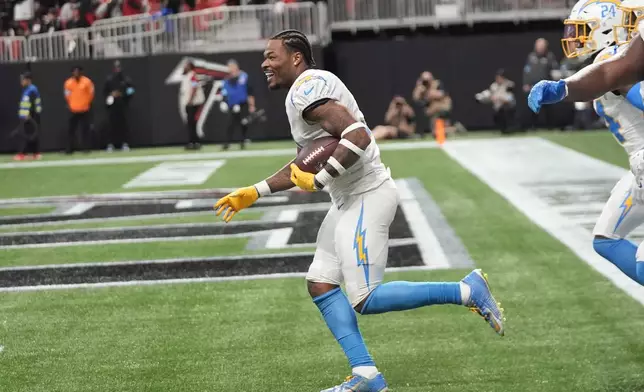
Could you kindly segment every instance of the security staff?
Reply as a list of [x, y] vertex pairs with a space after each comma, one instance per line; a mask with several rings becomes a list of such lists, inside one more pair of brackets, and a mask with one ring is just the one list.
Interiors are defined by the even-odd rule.
[[23, 91], [19, 105], [18, 115], [21, 122], [23, 143], [19, 153], [13, 158], [16, 160], [24, 160], [30, 153], [33, 159], [40, 159], [39, 142], [40, 117], [42, 110], [42, 106], [41, 99], [38, 88], [32, 82], [32, 77], [30, 72], [26, 72], [21, 75], [21, 83], [23, 87]]
[[70, 113], [68, 135], [66, 154], [71, 154], [74, 150], [74, 141], [79, 124], [81, 128], [81, 135], [79, 146], [82, 148], [85, 143], [85, 150], [89, 151], [91, 142], [90, 135], [90, 112], [92, 103], [94, 96], [94, 84], [90, 79], [82, 75], [82, 68], [76, 65], [72, 70], [72, 76], [64, 83], [64, 90], [66, 99]]
[[231, 116], [226, 140], [223, 149], [227, 150], [234, 134], [235, 128], [241, 128], [242, 133], [241, 148], [245, 148], [245, 141], [248, 127], [247, 122], [243, 121], [250, 113], [255, 112], [255, 99], [252, 93], [252, 88], [249, 83], [247, 73], [240, 70], [238, 63], [232, 59], [228, 61], [229, 77], [224, 82], [222, 90], [222, 94], [225, 100], [225, 105], [221, 106], [231, 112]]
[[113, 67], [113, 73], [108, 76], [103, 89], [109, 120], [109, 140], [107, 150], [109, 152], [113, 151], [114, 147], [120, 148], [124, 151], [129, 151], [128, 138], [129, 129], [127, 119], [127, 110], [129, 102], [134, 93], [134, 87], [130, 79], [123, 73], [120, 61], [116, 60]]

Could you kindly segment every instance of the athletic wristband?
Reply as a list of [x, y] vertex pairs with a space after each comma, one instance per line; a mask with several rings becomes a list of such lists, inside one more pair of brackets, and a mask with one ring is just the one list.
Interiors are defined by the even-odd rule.
[[338, 175], [342, 175], [346, 170], [338, 160], [337, 162], [337, 159], [333, 157], [330, 157], [327, 161], [327, 163], [331, 165], [338, 173]]
[[348, 133], [353, 131], [357, 129], [363, 128], [367, 128], [367, 127], [364, 123], [360, 122], [356, 122], [349, 126], [341, 133], [341, 137], [343, 137]]
[[329, 183], [333, 180], [333, 178], [330, 173], [327, 172], [326, 169], [323, 169], [315, 175], [314, 180], [317, 184], [321, 185], [321, 189], [323, 188]]
[[339, 144], [344, 146], [350, 150], [361, 158], [365, 155], [365, 150], [357, 146], [352, 142], [346, 138], [342, 138], [339, 143]]
[[272, 192], [269, 186], [265, 180], [254, 185], [260, 197], [268, 195], [270, 195]]

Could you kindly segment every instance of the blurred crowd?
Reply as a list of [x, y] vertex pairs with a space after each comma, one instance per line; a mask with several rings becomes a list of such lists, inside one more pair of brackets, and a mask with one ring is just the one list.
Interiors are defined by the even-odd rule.
[[97, 19], [133, 15], [149, 12], [150, 6], [147, 0], [10, 0], [4, 2], [0, 14], [0, 30], [2, 35], [17, 36], [24, 36], [68, 29], [88, 27]]
[[[191, 11], [215, 7], [223, 5], [240, 5], [274, 3], [274, 0], [4, 0], [0, 0], [0, 36], [24, 36], [68, 29], [89, 27], [95, 20], [148, 13], [165, 16], [187, 11]], [[281, 0], [285, 3], [294, 2], [298, 0]]]

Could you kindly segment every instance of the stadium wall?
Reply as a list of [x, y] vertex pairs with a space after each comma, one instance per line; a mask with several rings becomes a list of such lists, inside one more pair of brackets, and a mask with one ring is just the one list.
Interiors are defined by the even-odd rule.
[[[552, 52], [560, 58], [561, 52], [560, 44], [561, 28], [558, 24], [556, 30], [536, 31], [502, 31], [484, 33], [438, 34], [384, 40], [376, 38], [356, 41], [334, 41], [331, 48], [332, 57], [327, 58], [326, 65], [334, 69], [351, 90], [372, 127], [383, 122], [386, 110], [394, 95], [401, 95], [409, 100], [416, 81], [422, 71], [429, 71], [442, 82], [453, 101], [453, 117], [461, 122], [469, 129], [490, 129], [494, 127], [491, 107], [477, 103], [474, 98], [475, 94], [489, 87], [494, 80], [495, 72], [500, 68], [505, 69], [507, 77], [516, 83], [517, 110], [527, 109], [526, 98], [521, 86], [524, 65], [536, 39], [544, 36], [550, 43]], [[563, 104], [558, 106], [553, 115], [557, 124], [564, 124], [571, 116], [572, 105]]]
[[[517, 83], [518, 110], [524, 110], [525, 97], [520, 87], [524, 62], [536, 38], [543, 37], [550, 41], [554, 53], [559, 54], [560, 30], [502, 31], [498, 30], [481, 33], [460, 33], [419, 35], [400, 39], [382, 38], [337, 39], [325, 49], [315, 48], [315, 55], [319, 65], [337, 73], [353, 92], [371, 126], [380, 125], [392, 96], [398, 94], [409, 98], [417, 77], [423, 70], [428, 70], [442, 80], [454, 103], [454, 117], [470, 129], [488, 129], [493, 127], [491, 108], [477, 103], [474, 99], [474, 94], [488, 87], [497, 68], [504, 68], [509, 78]], [[178, 111], [178, 85], [166, 85], [166, 80], [185, 55], [160, 55], [151, 57], [122, 59], [125, 72], [135, 81], [137, 93], [131, 104], [130, 120], [131, 128], [131, 145], [140, 146], [184, 144], [188, 137]], [[94, 60], [96, 61], [32, 63], [31, 68], [43, 98], [42, 145], [44, 151], [63, 150], [66, 138], [68, 114], [63, 96], [63, 84], [74, 64], [81, 64], [96, 86], [97, 92], [94, 109], [95, 147], [103, 147], [105, 142], [106, 115], [102, 95], [102, 86], [111, 68], [112, 60]], [[267, 122], [251, 129], [250, 137], [255, 140], [284, 139], [289, 137], [288, 121], [284, 112], [285, 92], [269, 92], [265, 85], [263, 73], [260, 68], [262, 52], [229, 53], [188, 55], [224, 65], [230, 57], [237, 59], [243, 70], [247, 71], [254, 87], [258, 107], [265, 109], [268, 117]], [[7, 137], [17, 125], [16, 113], [20, 93], [19, 74], [25, 70], [25, 65], [4, 64], [0, 77], [3, 92], [0, 97], [0, 152], [14, 152], [18, 141]], [[221, 142], [227, 125], [227, 118], [219, 111], [217, 103], [212, 109], [205, 124], [206, 142]], [[569, 108], [562, 104], [555, 113], [559, 123], [564, 123], [571, 113]]]
[[[130, 145], [135, 146], [151, 146], [183, 144], [187, 142], [187, 132], [179, 114], [178, 93], [180, 87], [176, 84], [166, 84], [166, 80], [186, 56], [224, 65], [233, 57], [249, 75], [249, 80], [253, 84], [258, 108], [265, 109], [267, 116], [266, 122], [257, 127], [251, 127], [250, 137], [255, 140], [285, 139], [291, 135], [284, 109], [285, 91], [271, 92], [266, 88], [265, 77], [260, 67], [263, 57], [261, 52], [239, 52], [233, 53], [181, 55], [163, 55], [140, 58], [129, 58], [121, 59], [123, 70], [132, 79], [137, 93], [131, 102], [129, 115], [130, 129]], [[66, 142], [68, 113], [63, 93], [63, 83], [71, 74], [71, 68], [75, 65], [82, 65], [86, 76], [93, 80], [96, 90], [93, 111], [95, 128], [93, 146], [103, 148], [106, 142], [107, 120], [103, 95], [103, 85], [112, 68], [113, 60], [95, 60], [91, 61], [63, 61], [31, 64], [30, 68], [43, 100], [43, 112], [41, 122], [41, 146], [44, 151], [63, 150]], [[21, 89], [18, 76], [27, 69], [24, 64], [6, 64], [0, 74], [0, 82], [3, 89], [0, 99], [0, 152], [14, 152], [20, 140], [8, 137], [18, 125], [17, 114]], [[205, 143], [222, 141], [228, 124], [228, 118], [219, 111], [219, 103], [214, 103], [204, 125]], [[324, 66], [322, 48], [315, 48], [315, 54], [320, 66]]]

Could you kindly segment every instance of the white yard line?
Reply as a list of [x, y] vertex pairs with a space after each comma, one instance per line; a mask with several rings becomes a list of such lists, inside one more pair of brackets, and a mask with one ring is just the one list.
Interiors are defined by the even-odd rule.
[[120, 239], [96, 241], [80, 241], [72, 242], [50, 243], [32, 244], [5, 246], [0, 246], [0, 249], [22, 249], [45, 248], [51, 248], [75, 246], [122, 244], [142, 243], [165, 242], [198, 241], [220, 239], [253, 237], [251, 236], [272, 232], [272, 230], [263, 230], [259, 231], [232, 234], [213, 235], [203, 236], [165, 237], [151, 238], [127, 239]]
[[[15, 162], [0, 163], [0, 169], [30, 168], [45, 167], [57, 167], [80, 166], [96, 165], [119, 164], [140, 163], [189, 160], [239, 158], [273, 157], [282, 156], [295, 156], [296, 151], [295, 146], [293, 148], [279, 149], [253, 150], [220, 152], [185, 154], [152, 155], [142, 156], [99, 158], [80, 159], [70, 160]], [[378, 146], [383, 151], [396, 151], [420, 149], [437, 148], [437, 143], [432, 141], [417, 141], [415, 142], [385, 143]]]
[[450, 263], [440, 243], [416, 199], [412, 197], [413, 193], [408, 188], [406, 182], [398, 180], [397, 185], [398, 191], [401, 197], [401, 201], [400, 206], [409, 224], [409, 226], [414, 236], [418, 241], [417, 243], [423, 260], [425, 264], [442, 268], [450, 268]]

